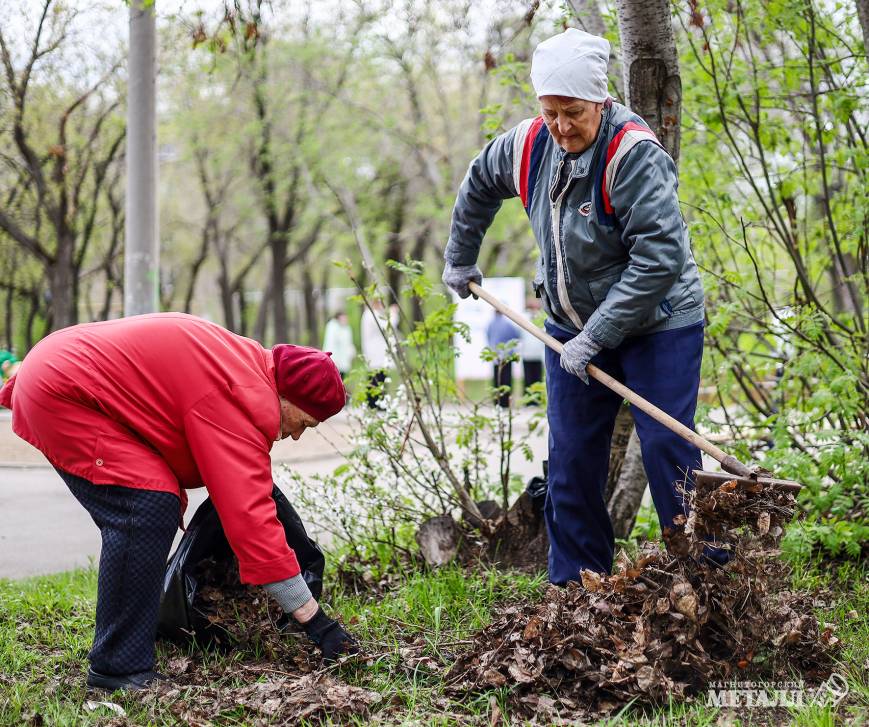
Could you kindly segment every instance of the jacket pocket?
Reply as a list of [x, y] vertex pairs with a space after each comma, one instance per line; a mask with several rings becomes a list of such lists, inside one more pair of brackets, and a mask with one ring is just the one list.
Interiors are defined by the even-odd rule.
[[623, 267], [615, 271], [611, 271], [593, 279], [587, 281], [589, 292], [594, 302], [595, 306], [600, 306], [606, 298], [609, 291], [621, 278]]
[[667, 318], [672, 316], [692, 309], [696, 307], [698, 302], [693, 293], [690, 284], [681, 276], [668, 292], [666, 297], [659, 303], [659, 308]]

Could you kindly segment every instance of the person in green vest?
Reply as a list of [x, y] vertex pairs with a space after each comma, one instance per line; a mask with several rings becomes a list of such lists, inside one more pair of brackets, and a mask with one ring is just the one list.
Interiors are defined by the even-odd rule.
[[18, 369], [20, 362], [17, 358], [11, 351], [0, 349], [0, 378], [5, 381], [12, 377]]

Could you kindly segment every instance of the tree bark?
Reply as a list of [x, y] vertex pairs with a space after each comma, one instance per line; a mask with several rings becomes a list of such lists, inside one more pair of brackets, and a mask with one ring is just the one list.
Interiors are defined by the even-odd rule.
[[646, 121], [666, 149], [678, 164], [682, 90], [669, 0], [616, 0], [624, 69], [624, 83], [626, 104]]
[[54, 329], [65, 328], [78, 322], [77, 299], [76, 295], [78, 271], [74, 265], [73, 260], [74, 240], [60, 238], [57, 244], [56, 258], [50, 269], [50, 275], [51, 307], [53, 314]]
[[856, 0], [856, 8], [862, 31], [864, 43], [864, 54], [869, 55], [869, 0]]
[[643, 466], [639, 440], [635, 428], [630, 434], [620, 475], [608, 504], [610, 514], [613, 526], [615, 537], [623, 539], [628, 538], [633, 528], [647, 483], [647, 478]]
[[220, 292], [221, 304], [224, 320], [225, 327], [231, 331], [238, 332], [236, 325], [234, 299], [234, 292], [230, 285], [229, 276], [226, 261], [221, 257], [220, 264], [220, 272], [218, 278], [218, 284]]
[[629, 404], [623, 402], [617, 415], [611, 441], [607, 482], [605, 492], [605, 500], [609, 502], [616, 488], [623, 468], [625, 456], [629, 440], [634, 428], [634, 423]]
[[271, 301], [273, 293], [271, 280], [269, 280], [262, 298], [254, 326], [254, 338], [261, 342], [265, 341], [268, 318], [268, 310], [271, 305]]
[[317, 347], [319, 336], [319, 319], [317, 307], [317, 296], [309, 262], [307, 258], [303, 258], [300, 262], [305, 319], [307, 331], [307, 345]]

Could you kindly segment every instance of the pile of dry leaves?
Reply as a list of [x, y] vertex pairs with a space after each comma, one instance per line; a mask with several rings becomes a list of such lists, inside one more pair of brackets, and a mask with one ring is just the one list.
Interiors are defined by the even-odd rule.
[[[196, 659], [187, 654], [191, 647], [168, 646], [170, 655], [162, 667], [172, 681], [171, 685], [161, 685], [155, 695], [182, 724], [209, 725], [217, 715], [244, 708], [247, 724], [272, 724], [277, 717], [282, 724], [291, 724], [303, 719], [317, 721], [365, 714], [382, 699], [379, 692], [345, 684], [323, 669], [319, 652], [262, 590], [240, 584], [236, 560], [231, 557], [224, 559], [207, 558], [196, 565], [193, 574], [198, 584], [192, 605], [197, 626], [195, 634], [199, 645], [194, 648]], [[215, 650], [216, 659], [201, 658], [200, 648]]]
[[[459, 658], [450, 671], [450, 690], [455, 694], [511, 685], [511, 704], [518, 714], [548, 716], [606, 713], [633, 700], [649, 704], [666, 703], [669, 698], [688, 698], [706, 688], [710, 681], [738, 677], [802, 674], [808, 681], [828, 675], [836, 638], [812, 616], [812, 596], [788, 591], [777, 546], [795, 507], [793, 493], [731, 482], [708, 485], [689, 495], [693, 505], [691, 516], [665, 535], [668, 551], [647, 543], [632, 560], [622, 555], [612, 576], [583, 571], [582, 583], [551, 589], [539, 604], [510, 606], [474, 638], [474, 650]], [[722, 568], [706, 556], [711, 541], [730, 559]]]

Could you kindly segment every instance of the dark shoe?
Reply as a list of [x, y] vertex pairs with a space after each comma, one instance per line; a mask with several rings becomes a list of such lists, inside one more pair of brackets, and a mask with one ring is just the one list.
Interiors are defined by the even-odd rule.
[[124, 675], [106, 675], [89, 668], [86, 682], [88, 687], [102, 689], [110, 691], [137, 691], [147, 689], [157, 681], [167, 679], [164, 675], [154, 671], [148, 671]]

